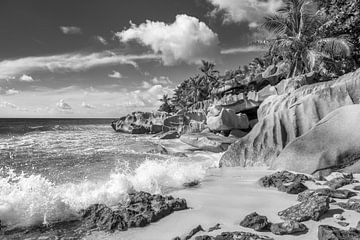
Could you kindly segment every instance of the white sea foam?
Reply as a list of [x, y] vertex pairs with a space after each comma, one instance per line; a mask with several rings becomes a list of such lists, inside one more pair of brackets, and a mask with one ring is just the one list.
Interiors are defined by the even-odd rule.
[[56, 186], [51, 182], [40, 175], [29, 175], [23, 174], [17, 175], [11, 170], [8, 171], [8, 177], [0, 178], [0, 219], [2, 224], [7, 226], [11, 225], [26, 226], [36, 224], [59, 221], [71, 218], [76, 217], [77, 211], [94, 203], [103, 203], [111, 206], [126, 199], [128, 193], [135, 190], [140, 191], [146, 191], [152, 193], [162, 193], [169, 189], [182, 187], [184, 183], [196, 181], [200, 181], [205, 177], [207, 168], [217, 166], [217, 161], [213, 159], [218, 159], [219, 155], [210, 155], [213, 157], [198, 162], [194, 161], [179, 162], [178, 159], [170, 159], [165, 161], [155, 160], [147, 160], [141, 164], [133, 171], [125, 166], [121, 166], [111, 174], [108, 180], [103, 182], [99, 182], [85, 181], [77, 184], [69, 183]]

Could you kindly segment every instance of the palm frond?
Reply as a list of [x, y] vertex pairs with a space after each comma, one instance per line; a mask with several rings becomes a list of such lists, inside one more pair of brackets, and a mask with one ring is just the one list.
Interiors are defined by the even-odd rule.
[[265, 17], [265, 20], [263, 24], [262, 23], [262, 28], [277, 35], [282, 35], [286, 33], [288, 25], [287, 24], [287, 19], [279, 15], [273, 15], [275, 16], [271, 16]]

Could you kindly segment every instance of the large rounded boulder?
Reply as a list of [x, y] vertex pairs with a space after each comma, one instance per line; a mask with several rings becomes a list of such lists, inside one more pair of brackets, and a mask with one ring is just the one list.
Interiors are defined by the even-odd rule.
[[258, 164], [265, 164], [269, 165], [272, 160], [277, 157], [284, 148], [293, 140], [307, 132], [329, 113], [336, 109], [346, 105], [358, 104], [360, 100], [360, 69], [355, 72], [350, 73], [343, 76], [334, 81], [324, 82], [303, 86], [293, 92], [268, 97], [261, 105], [258, 110], [258, 122], [248, 135], [240, 139], [229, 147], [222, 157], [220, 163], [221, 166], [250, 166]]
[[271, 164], [271, 167], [277, 169], [284, 169], [303, 172], [311, 174], [317, 172], [326, 174], [333, 170], [342, 169], [346, 168], [346, 172], [352, 172], [357, 173], [360, 169], [360, 163], [356, 162], [360, 159], [360, 104], [345, 106], [340, 108], [332, 112], [315, 125], [312, 129], [305, 134], [290, 143]]

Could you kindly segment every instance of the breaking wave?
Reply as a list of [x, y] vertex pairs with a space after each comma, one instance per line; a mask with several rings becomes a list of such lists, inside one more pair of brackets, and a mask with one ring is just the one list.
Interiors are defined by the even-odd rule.
[[127, 199], [128, 193], [134, 191], [146, 191], [152, 193], [166, 193], [175, 189], [182, 188], [185, 183], [201, 181], [205, 177], [207, 169], [218, 166], [218, 155], [213, 155], [205, 161], [194, 162], [194, 161], [179, 162], [178, 159], [170, 159], [165, 161], [151, 160], [146, 160], [133, 170], [124, 164], [118, 166], [116, 170], [112, 173], [106, 181], [100, 182], [94, 182], [89, 180], [78, 183], [69, 183], [57, 185], [40, 175], [16, 174], [12, 169], [3, 169], [0, 179], [0, 216], [1, 224], [7, 226], [25, 226], [69, 220], [77, 217], [77, 211], [97, 202], [112, 206]]

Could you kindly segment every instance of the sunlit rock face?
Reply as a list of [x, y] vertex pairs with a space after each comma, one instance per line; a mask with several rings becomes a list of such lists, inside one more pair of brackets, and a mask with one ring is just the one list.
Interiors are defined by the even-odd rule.
[[269, 164], [289, 143], [298, 137], [306, 133], [328, 114], [338, 108], [347, 105], [359, 104], [360, 98], [360, 69], [332, 81], [303, 86], [291, 92], [285, 94], [270, 96], [261, 104], [258, 110], [258, 122], [247, 136], [240, 139], [235, 143], [230, 146], [221, 159], [220, 166], [250, 166], [258, 164]]
[[339, 108], [329, 114], [319, 122], [312, 129], [289, 144], [271, 164], [271, 168], [282, 169], [286, 169], [308, 173], [319, 173], [325, 175], [336, 169], [342, 169], [346, 168], [346, 172], [352, 172], [357, 173], [360, 169], [360, 164], [356, 162], [360, 159], [360, 105], [356, 104]]

